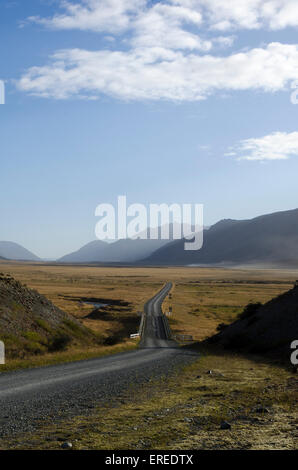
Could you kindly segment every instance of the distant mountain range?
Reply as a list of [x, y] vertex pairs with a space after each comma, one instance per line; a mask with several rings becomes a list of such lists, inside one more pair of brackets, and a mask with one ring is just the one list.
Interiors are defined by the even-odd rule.
[[[165, 246], [169, 243], [169, 239], [149, 239], [149, 233], [150, 229], [147, 229], [146, 239], [139, 238], [131, 239], [121, 239], [112, 243], [109, 243], [99, 240], [92, 241], [73, 253], [68, 254], [57, 260], [58, 262], [77, 263], [89, 262], [124, 263], [133, 263], [139, 260], [147, 257], [157, 250]], [[174, 228], [182, 230], [177, 224], [170, 224], [168, 229], [169, 231], [170, 241], [173, 240], [173, 232]], [[161, 229], [159, 226], [159, 235]]]
[[64, 256], [56, 261], [70, 263], [95, 262], [105, 262], [110, 263], [114, 262], [127, 263], [132, 263], [137, 261], [142, 258], [149, 256], [155, 251], [169, 243], [169, 240], [162, 240], [138, 239], [134, 240], [130, 239], [122, 239], [124, 240], [119, 240], [113, 243], [107, 243], [99, 240], [93, 241], [85, 245], [77, 251]]
[[[249, 220], [240, 220], [224, 219], [204, 231], [204, 243], [202, 249], [197, 251], [184, 251], [184, 239], [176, 240], [124, 239], [109, 243], [98, 240], [93, 241], [85, 245], [75, 252], [68, 254], [56, 261], [63, 263], [128, 263], [140, 265], [243, 265], [251, 264], [271, 266], [298, 266], [298, 209], [280, 212], [254, 218]], [[4, 241], [0, 243], [0, 258], [28, 261], [42, 261], [35, 255], [16, 243]], [[170, 231], [172, 235], [172, 226]]]
[[254, 218], [250, 220], [237, 221], [229, 219], [220, 221], [204, 232], [204, 243], [202, 249], [197, 251], [184, 251], [184, 240], [174, 241], [161, 248], [142, 261], [142, 264], [157, 265], [184, 265], [197, 264], [201, 265], [222, 264], [254, 264], [298, 266], [298, 209], [275, 213]]
[[16, 243], [7, 241], [0, 241], [0, 258], [8, 259], [12, 260], [33, 261], [40, 261], [40, 258], [39, 258], [31, 252], [20, 245]]

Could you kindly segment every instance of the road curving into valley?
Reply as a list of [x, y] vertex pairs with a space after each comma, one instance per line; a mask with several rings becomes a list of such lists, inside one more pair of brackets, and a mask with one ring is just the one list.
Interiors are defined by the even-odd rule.
[[171, 339], [166, 317], [162, 314], [161, 307], [163, 301], [173, 285], [169, 282], [152, 298], [144, 306], [145, 317], [144, 326], [139, 349], [132, 351], [93, 359], [18, 371], [0, 373], [0, 438], [34, 430], [45, 420], [47, 421], [91, 413], [95, 406], [117, 398], [133, 384], [143, 384], [155, 377], [169, 373], [177, 368], [187, 364], [198, 357], [195, 353], [179, 348], [175, 342]]
[[169, 327], [167, 318], [162, 312], [162, 304], [172, 287], [172, 283], [167, 283], [160, 291], [145, 304], [144, 309], [145, 317], [143, 333], [140, 342], [140, 348], [170, 348], [177, 347], [176, 342], [171, 339], [170, 327]]

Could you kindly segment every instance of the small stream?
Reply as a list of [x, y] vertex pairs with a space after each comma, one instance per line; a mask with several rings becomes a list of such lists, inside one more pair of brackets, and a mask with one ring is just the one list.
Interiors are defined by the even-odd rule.
[[97, 309], [103, 307], [107, 306], [108, 304], [101, 303], [97, 302], [87, 301], [82, 302], [85, 304], [92, 305]]

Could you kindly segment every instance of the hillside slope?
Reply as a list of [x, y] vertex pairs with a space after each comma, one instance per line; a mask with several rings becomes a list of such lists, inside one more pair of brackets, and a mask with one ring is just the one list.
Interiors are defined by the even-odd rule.
[[39, 258], [34, 254], [22, 246], [16, 243], [8, 241], [0, 241], [0, 257], [4, 257], [4, 258], [12, 260], [33, 261], [40, 261], [40, 258]]
[[98, 240], [96, 240], [85, 245], [77, 251], [64, 256], [57, 261], [61, 262], [72, 263], [97, 262], [133, 262], [137, 260], [151, 255], [155, 251], [168, 243], [168, 240], [132, 239], [123, 239], [112, 243], [108, 243]]
[[95, 240], [86, 244], [76, 251], [70, 253], [58, 259], [57, 261], [62, 262], [68, 263], [77, 262], [75, 263], [85, 262], [100, 261], [102, 257], [104, 257], [106, 251], [108, 247], [107, 243], [100, 240]]
[[282, 361], [289, 363], [291, 352], [290, 346], [293, 341], [298, 339], [298, 286], [277, 297], [265, 304], [250, 304], [244, 310], [237, 321], [226, 327], [218, 334], [210, 338], [209, 341], [220, 345], [227, 349], [232, 349], [251, 353], [264, 354]]
[[61, 310], [54, 305], [44, 296], [33, 290], [27, 288], [10, 276], [0, 273], [0, 339], [5, 342], [6, 356], [11, 358], [56, 351], [65, 349], [68, 345], [85, 344], [96, 340], [95, 336], [77, 320]]
[[208, 231], [204, 230], [204, 243], [202, 249], [197, 251], [184, 251], [184, 240], [175, 241], [160, 249], [143, 261], [144, 264], [167, 265], [210, 264], [256, 264], [298, 266], [298, 209], [282, 212], [262, 216], [249, 220], [238, 221], [232, 220], [225, 220], [213, 225]]

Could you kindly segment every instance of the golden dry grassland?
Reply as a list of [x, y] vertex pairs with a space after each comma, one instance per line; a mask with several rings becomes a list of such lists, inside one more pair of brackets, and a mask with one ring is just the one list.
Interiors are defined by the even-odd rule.
[[[195, 344], [191, 346], [201, 354], [194, 363], [170, 377], [154, 380], [140, 388], [132, 384], [131, 388], [105, 405], [99, 404], [93, 414], [55, 423], [42, 424], [38, 431], [14, 438], [1, 440], [0, 448], [39, 449], [59, 449], [62, 441], [72, 441], [74, 449], [294, 449], [297, 442], [297, 376], [290, 371], [259, 357], [246, 357], [204, 346]], [[85, 325], [105, 335], [113, 335], [120, 329], [125, 329], [125, 334], [116, 346], [100, 347], [87, 353], [83, 351], [67, 351], [54, 358], [46, 358], [47, 363], [98, 355], [132, 347], [134, 343], [128, 340], [131, 324], [126, 329], [125, 322], [128, 315], [135, 318], [137, 327], [139, 319], [137, 312], [143, 308], [143, 304], [167, 281], [175, 283], [170, 298], [166, 299], [163, 308], [167, 312], [171, 305], [173, 312], [170, 321], [173, 332], [190, 334], [197, 340], [202, 340], [215, 333], [218, 324], [232, 322], [249, 302], [265, 302], [291, 288], [298, 272], [289, 270], [190, 268], [149, 268], [66, 266], [12, 263], [1, 262], [0, 271], [6, 272], [45, 295], [59, 307], [81, 319]], [[121, 300], [129, 303], [129, 311], [116, 308], [106, 318], [91, 320], [88, 316], [93, 308], [77, 301], [81, 297], [93, 297], [99, 299]], [[220, 424], [223, 419], [231, 424], [231, 430], [220, 430]], [[260, 406], [267, 410], [260, 413], [256, 411]]]
[[[22, 367], [47, 364], [79, 359], [134, 348], [137, 344], [137, 340], [130, 340], [129, 335], [137, 331], [140, 319], [138, 312], [142, 311], [144, 303], [160, 289], [165, 282], [172, 281], [174, 286], [171, 294], [164, 304], [163, 311], [168, 311], [171, 305], [173, 313], [170, 318], [170, 323], [173, 333], [191, 334], [195, 340], [202, 340], [215, 333], [219, 323], [231, 323], [249, 302], [265, 302], [290, 288], [297, 276], [297, 272], [289, 270], [237, 269], [182, 267], [145, 268], [141, 267], [114, 267], [49, 265], [38, 263], [0, 262], [0, 271], [11, 275], [21, 282], [45, 295], [58, 307], [80, 319], [84, 325], [103, 337], [103, 345], [77, 350], [70, 349], [66, 352], [47, 354], [42, 357], [32, 357], [27, 360], [18, 361], [14, 360], [7, 364], [6, 368]], [[80, 300], [92, 298], [111, 305], [102, 308], [95, 318], [90, 318], [93, 307]]]

